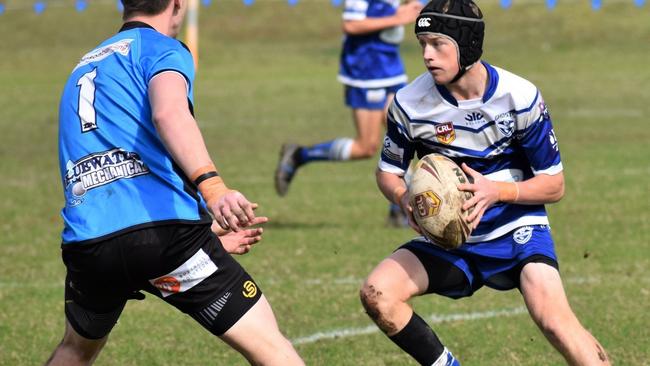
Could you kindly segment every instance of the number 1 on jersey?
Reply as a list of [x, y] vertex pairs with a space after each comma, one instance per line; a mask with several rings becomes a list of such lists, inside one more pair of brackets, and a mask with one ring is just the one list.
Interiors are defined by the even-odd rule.
[[80, 88], [79, 96], [78, 113], [80, 120], [82, 133], [97, 129], [96, 118], [96, 112], [94, 107], [95, 93], [95, 85], [94, 80], [97, 75], [97, 70], [96, 68], [85, 74], [78, 80], [77, 84]]

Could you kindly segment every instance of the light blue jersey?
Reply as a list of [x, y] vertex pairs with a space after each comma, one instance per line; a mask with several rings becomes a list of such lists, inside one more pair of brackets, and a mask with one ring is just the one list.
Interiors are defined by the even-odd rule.
[[[389, 111], [386, 136], [379, 166], [381, 170], [403, 176], [416, 152], [419, 157], [435, 152], [449, 157], [459, 164], [464, 163], [493, 181], [522, 181], [539, 174], [556, 175], [563, 170], [557, 141], [548, 111], [539, 90], [528, 81], [502, 69], [483, 63], [488, 72], [488, 85], [484, 97], [475, 100], [457, 101], [445, 87], [436, 85], [428, 72], [420, 76], [407, 86], [398, 91]], [[549, 225], [544, 205], [519, 205], [500, 202], [489, 208], [483, 216], [480, 223], [468, 239], [467, 243], [481, 243], [498, 238], [520, 227], [535, 225]]]
[[187, 94], [190, 111], [193, 103], [192, 88], [194, 76], [194, 66], [191, 54], [180, 42], [158, 32], [144, 23], [131, 22], [125, 24], [119, 33], [105, 41], [82, 58], [69, 77], [62, 94], [59, 117], [59, 150], [60, 170], [65, 197], [65, 206], [61, 212], [64, 222], [62, 237], [64, 243], [102, 240], [114, 235], [139, 228], [166, 223], [211, 222], [210, 218], [194, 186], [173, 161], [163, 144], [153, 124], [148, 96], [148, 84], [155, 76], [165, 72], [177, 72], [187, 81]]
[[[404, 30], [403, 26], [398, 26], [370, 34], [360, 35], [345, 35], [340, 61], [340, 66], [338, 78], [340, 82], [351, 87], [371, 89], [388, 87], [398, 85], [407, 82], [407, 77], [399, 52], [399, 44], [403, 40]], [[343, 20], [362, 20], [368, 18], [377, 18], [391, 16], [395, 14], [400, 2], [399, 0], [346, 0]]]

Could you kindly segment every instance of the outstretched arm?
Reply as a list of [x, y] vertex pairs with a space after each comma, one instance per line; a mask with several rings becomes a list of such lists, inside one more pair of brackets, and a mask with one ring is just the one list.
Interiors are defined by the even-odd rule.
[[152, 119], [162, 141], [174, 160], [189, 178], [196, 182], [200, 191], [216, 221], [225, 229], [239, 230], [255, 218], [253, 203], [249, 202], [241, 193], [228, 189], [218, 175], [210, 157], [197, 124], [188, 107], [185, 78], [181, 74], [174, 72], [164, 72], [155, 76], [149, 83], [149, 97], [152, 113]]

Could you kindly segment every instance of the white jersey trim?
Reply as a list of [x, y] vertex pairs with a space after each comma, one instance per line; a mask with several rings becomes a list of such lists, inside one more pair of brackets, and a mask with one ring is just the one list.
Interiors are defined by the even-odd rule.
[[558, 174], [563, 171], [563, 166], [561, 162], [559, 164], [555, 165], [543, 170], [536, 170], [538, 171], [533, 170], [534, 175], [545, 174], [550, 175], [554, 175]]
[[523, 171], [519, 169], [506, 169], [498, 171], [485, 175], [486, 178], [493, 181], [504, 182], [519, 182], [523, 180]]
[[378, 166], [379, 170], [400, 176], [404, 176], [406, 172], [402, 169], [397, 167], [394, 165], [387, 163], [380, 159]]
[[342, 19], [345, 21], [354, 21], [363, 20], [367, 18], [366, 14], [364, 13], [346, 12], [344, 13], [343, 14]]
[[342, 83], [349, 86], [360, 88], [367, 88], [367, 89], [388, 87], [404, 83], [408, 81], [407, 75], [403, 74], [389, 78], [369, 80], [363, 80], [353, 79], [339, 74], [337, 78]]
[[471, 235], [466, 242], [469, 243], [474, 243], [487, 241], [495, 239], [502, 236], [515, 229], [522, 226], [535, 225], [549, 225], [548, 216], [523, 216], [515, 220], [504, 225], [491, 232], [481, 235], [475, 236]]
[[189, 96], [189, 84], [185, 75], [178, 71], [174, 70], [166, 70], [154, 75], [149, 81], [149, 85], [151, 82], [151, 81], [160, 75], [168, 73], [175, 73], [181, 76], [185, 83], [186, 87], [186, 92]]

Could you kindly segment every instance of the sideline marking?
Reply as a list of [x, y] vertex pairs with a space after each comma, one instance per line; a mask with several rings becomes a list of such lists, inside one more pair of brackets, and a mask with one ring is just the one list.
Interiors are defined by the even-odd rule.
[[[507, 317], [514, 316], [526, 313], [527, 309], [523, 307], [510, 308], [481, 312], [461, 313], [442, 315], [433, 314], [426, 317], [426, 320], [432, 324], [455, 321], [473, 320], [500, 317]], [[380, 331], [376, 325], [371, 326], [352, 328], [342, 328], [324, 332], [318, 332], [308, 336], [296, 338], [290, 341], [294, 345], [299, 345], [312, 343], [321, 340], [344, 338], [375, 333]]]

